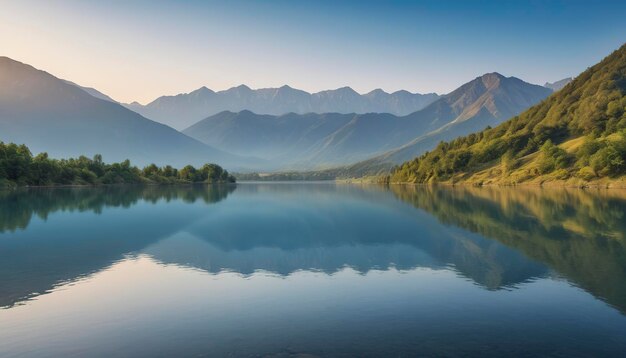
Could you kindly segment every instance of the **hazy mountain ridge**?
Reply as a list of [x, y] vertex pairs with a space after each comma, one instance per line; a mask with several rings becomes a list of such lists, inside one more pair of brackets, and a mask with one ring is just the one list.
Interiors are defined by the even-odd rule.
[[182, 130], [202, 119], [224, 111], [239, 112], [243, 110], [248, 110], [258, 114], [281, 115], [294, 112], [299, 114], [314, 113], [390, 113], [398, 115], [405, 115], [420, 110], [440, 97], [434, 93], [425, 94], [411, 93], [403, 90], [392, 93], [388, 93], [378, 89], [362, 95], [348, 87], [311, 93], [293, 88], [285, 85], [279, 88], [265, 88], [254, 90], [244, 85], [240, 85], [227, 90], [215, 92], [205, 87], [200, 88], [187, 94], [180, 94], [173, 96], [162, 96], [146, 105], [142, 105], [136, 102], [125, 104], [126, 107], [149, 118]]
[[[184, 130], [183, 133], [215, 147], [241, 155], [257, 155], [272, 162], [274, 169], [318, 169], [358, 162], [401, 148], [405, 152], [411, 153], [411, 149], [404, 149], [417, 139], [430, 134], [431, 142], [420, 145], [427, 150], [435, 146], [441, 138], [466, 134], [500, 122], [519, 113], [549, 95], [552, 91], [541, 86], [529, 84], [514, 77], [505, 77], [494, 72], [477, 78], [465, 84], [419, 111], [401, 117], [390, 114], [341, 114], [335, 113], [302, 115], [291, 113], [281, 116], [259, 115], [246, 110], [238, 113], [224, 112], [205, 119]], [[389, 160], [401, 163], [401, 159], [386, 156], [377, 165]], [[350, 90], [344, 90], [345, 95], [350, 95]]]
[[[305, 114], [288, 113], [280, 116], [262, 115], [246, 110], [237, 113], [225, 111], [205, 119], [184, 130], [183, 135], [168, 127], [151, 121], [127, 109], [97, 90], [77, 85], [4, 57], [0, 64], [4, 69], [1, 81], [4, 85], [1, 93], [0, 126], [4, 133], [0, 140], [27, 144], [36, 153], [44, 151], [55, 157], [102, 154], [107, 161], [121, 161], [127, 158], [140, 165], [151, 163], [179, 165], [204, 163], [210, 161], [238, 170], [305, 170], [331, 168], [374, 158], [375, 168], [388, 167], [387, 162], [399, 162], [434, 147], [438, 142], [494, 125], [536, 103], [549, 93], [549, 89], [495, 73], [486, 74], [465, 84], [422, 109], [403, 117], [387, 113], [343, 114], [339, 113]], [[387, 101], [394, 96], [378, 89], [362, 96], [348, 87], [311, 94], [285, 86], [280, 88], [253, 90], [244, 85], [223, 91], [232, 100], [231, 104], [250, 103], [251, 98], [262, 98], [261, 103], [291, 106], [299, 104], [303, 98], [316, 98], [315, 105], [324, 110], [352, 103], [365, 108], [371, 100]], [[179, 105], [186, 101], [192, 110], [196, 104], [219, 94], [204, 87], [189, 94], [163, 99], [163, 103], [172, 100]], [[399, 91], [395, 95], [412, 97], [411, 93]], [[359, 169], [370, 166], [358, 164]]]
[[134, 164], [143, 165], [153, 162], [160, 165], [169, 164], [179, 166], [189, 164], [197, 165], [208, 162], [224, 163], [231, 168], [247, 161], [244, 159], [218, 150], [184, 135], [165, 125], [154, 122], [116, 103], [97, 98], [75, 85], [59, 79], [48, 73], [6, 57], [0, 57], [0, 141], [28, 144], [34, 153], [45, 152], [56, 158], [86, 156], [102, 154], [106, 161], [122, 161], [129, 158]]
[[561, 89], [566, 85], [572, 81], [573, 79], [572, 77], [568, 77], [561, 80], [553, 82], [553, 83], [546, 82], [543, 86], [552, 89], [553, 91], [557, 91]]
[[67, 80], [62, 80], [65, 82], [69, 84], [77, 87], [83, 90], [92, 96], [100, 99], [115, 103], [120, 103], [109, 96], [92, 87], [87, 87], [79, 85], [71, 81]]

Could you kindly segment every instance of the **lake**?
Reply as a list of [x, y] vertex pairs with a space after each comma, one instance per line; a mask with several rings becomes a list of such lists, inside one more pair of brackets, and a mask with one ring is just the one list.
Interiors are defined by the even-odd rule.
[[91, 356], [254, 356], [271, 357], [416, 356], [625, 356], [626, 352], [626, 191], [523, 188], [444, 188], [313, 183], [241, 183], [236, 186], [121, 187], [35, 189], [0, 192], [0, 357]]

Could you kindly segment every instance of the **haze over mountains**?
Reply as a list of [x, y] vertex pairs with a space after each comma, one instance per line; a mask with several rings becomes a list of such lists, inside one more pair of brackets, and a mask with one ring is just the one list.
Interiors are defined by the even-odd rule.
[[260, 114], [283, 115], [291, 112], [300, 114], [313, 113], [389, 113], [397, 115], [405, 115], [421, 109], [440, 97], [434, 93], [424, 94], [412, 93], [403, 90], [392, 93], [388, 93], [378, 89], [362, 95], [348, 87], [311, 93], [285, 86], [278, 88], [266, 88], [254, 90], [244, 85], [240, 85], [227, 90], [215, 92], [205, 87], [200, 88], [192, 92], [173, 96], [163, 96], [146, 105], [142, 105], [136, 102], [124, 106], [146, 117], [168, 125], [179, 130], [186, 128], [200, 120], [223, 111], [237, 112], [247, 110]]
[[94, 88], [89, 87], [81, 86], [71, 81], [66, 80], [62, 80], [67, 83], [75, 86], [78, 87], [94, 97], [115, 103], [120, 103], [109, 96], [101, 92]]
[[508, 119], [517, 115], [527, 108], [539, 102], [553, 92], [546, 88], [534, 85], [530, 85], [514, 77], [507, 78], [496, 73], [492, 73], [481, 76], [479, 81], [475, 80], [446, 95], [441, 104], [459, 108], [459, 104], [470, 102], [456, 118], [437, 129], [419, 136], [402, 146], [373, 159], [372, 163], [381, 163], [385, 162], [398, 164], [413, 158], [433, 148], [441, 141], [448, 141], [454, 138], [482, 130], [489, 126], [495, 126]]
[[573, 79], [572, 77], [568, 77], [566, 78], [552, 83], [546, 82], [543, 86], [552, 89], [550, 90], [557, 91], [561, 89], [566, 85], [572, 81]]
[[145, 165], [153, 162], [160, 165], [170, 164], [179, 166], [189, 164], [199, 165], [206, 162], [227, 163], [230, 169], [247, 163], [245, 159], [223, 152], [186, 136], [167, 126], [150, 120], [116, 103], [97, 98], [76, 86], [30, 66], [6, 57], [0, 57], [0, 140], [28, 145], [34, 153], [45, 152], [56, 158], [77, 157], [81, 155], [92, 156], [96, 154], [102, 154], [105, 161], [122, 161], [129, 158], [134, 164]]
[[[478, 77], [446, 95], [419, 95], [401, 91], [389, 94], [378, 89], [362, 96], [348, 87], [311, 94], [288, 87], [254, 90], [241, 86], [226, 91], [214, 92], [204, 87], [189, 94], [160, 98], [142, 110], [157, 109], [164, 122], [179, 122], [217, 106], [244, 107], [241, 111], [223, 111], [194, 123], [180, 132], [135, 113], [96, 89], [80, 86], [3, 56], [0, 60], [0, 141], [28, 144], [34, 153], [45, 152], [57, 158], [102, 154], [105, 161], [120, 161], [127, 159], [140, 166], [152, 163], [178, 166], [211, 162], [239, 171], [314, 170], [338, 167], [355, 163], [385, 167], [407, 160], [433, 148], [439, 141], [448, 140], [496, 125], [544, 99], [553, 91], [548, 88], [527, 83], [517, 78], [491, 73]], [[370, 113], [371, 108], [399, 113], [420, 107], [424, 108], [402, 116], [386, 113]], [[258, 114], [249, 108], [260, 111], [289, 113], [280, 115]], [[339, 113], [352, 110], [369, 113]], [[309, 113], [299, 114], [289, 110], [296, 110]]]
[[267, 160], [277, 169], [318, 169], [358, 162], [387, 152], [393, 153], [402, 148], [401, 155], [385, 157], [383, 161], [402, 163], [406, 155], [412, 157], [435, 146], [439, 141], [480, 130], [489, 125], [493, 126], [517, 114], [548, 96], [552, 91], [544, 87], [527, 83], [515, 77], [505, 77], [497, 73], [489, 73], [470, 81], [451, 93], [442, 97], [421, 110], [405, 116], [372, 113], [366, 114], [311, 114], [300, 115], [292, 113], [280, 116], [260, 115], [248, 111], [234, 112], [223, 112], [205, 119], [184, 130], [184, 133], [209, 145], [240, 155], [255, 155]]

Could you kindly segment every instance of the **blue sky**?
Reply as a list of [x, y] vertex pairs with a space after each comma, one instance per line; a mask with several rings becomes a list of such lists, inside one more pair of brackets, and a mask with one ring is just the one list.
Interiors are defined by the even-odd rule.
[[218, 90], [244, 83], [254, 88], [288, 85], [310, 91], [350, 86], [363, 93], [378, 88], [390, 91], [405, 89], [415, 92], [447, 92], [484, 73], [493, 71], [541, 84], [577, 74], [602, 59], [626, 41], [626, 1], [181, 1], [0, 1], [0, 54], [28, 63], [64, 78], [99, 89], [119, 100], [147, 102], [160, 95], [188, 92], [203, 85]]

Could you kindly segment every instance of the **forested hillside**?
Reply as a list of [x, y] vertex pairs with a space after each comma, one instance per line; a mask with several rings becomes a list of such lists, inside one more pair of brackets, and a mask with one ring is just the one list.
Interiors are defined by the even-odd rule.
[[585, 71], [561, 90], [555, 93], [539, 104], [500, 125], [447, 142], [442, 142], [433, 150], [396, 168], [387, 179], [392, 182], [430, 183], [435, 182], [469, 182], [479, 184], [513, 184], [525, 182], [566, 181], [581, 183], [607, 178], [612, 179], [623, 177], [626, 171], [626, 44], [594, 66]]

